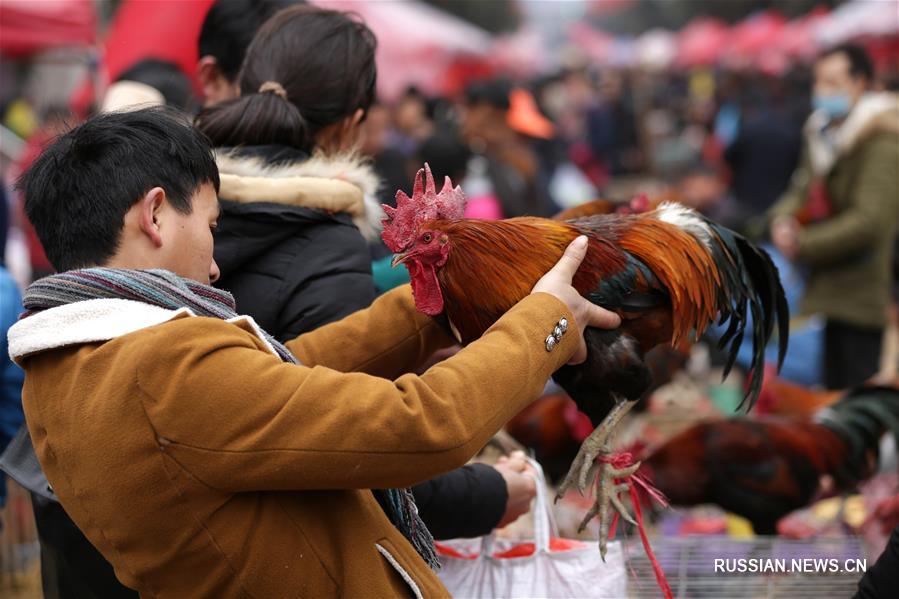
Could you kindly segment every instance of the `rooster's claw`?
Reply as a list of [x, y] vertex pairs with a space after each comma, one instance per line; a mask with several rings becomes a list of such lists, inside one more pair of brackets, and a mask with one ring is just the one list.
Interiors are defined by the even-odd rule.
[[599, 426], [584, 441], [567, 475], [559, 486], [556, 497], [556, 502], [574, 486], [581, 494], [585, 494], [588, 484], [595, 480], [596, 485], [596, 498], [594, 504], [586, 514], [579, 527], [578, 532], [582, 532], [591, 520], [598, 515], [600, 522], [599, 541], [601, 558], [605, 559], [611, 519], [611, 509], [613, 506], [624, 520], [632, 524], [637, 524], [617, 495], [629, 488], [627, 483], [616, 484], [616, 480], [624, 479], [635, 473], [640, 466], [639, 462], [618, 470], [606, 461], [597, 462], [596, 458], [602, 454], [607, 456], [610, 452], [609, 439], [613, 429], [635, 402], [619, 401]]

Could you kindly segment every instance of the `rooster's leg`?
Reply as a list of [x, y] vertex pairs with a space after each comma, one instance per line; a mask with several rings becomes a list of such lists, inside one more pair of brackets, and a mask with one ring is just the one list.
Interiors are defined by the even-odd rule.
[[616, 485], [614, 480], [627, 477], [634, 473], [640, 466], [639, 462], [622, 469], [616, 469], [606, 462], [597, 463], [596, 458], [601, 454], [607, 455], [611, 453], [610, 438], [614, 429], [623, 416], [629, 411], [635, 402], [619, 399], [615, 406], [598, 427], [584, 441], [569, 471], [558, 490], [557, 499], [563, 496], [574, 484], [583, 495], [589, 483], [596, 476], [596, 501], [581, 523], [580, 530], [584, 529], [589, 521], [598, 514], [600, 519], [600, 554], [605, 559], [611, 518], [611, 507], [615, 508], [624, 520], [635, 523], [618, 497], [619, 493], [627, 488], [626, 485]]

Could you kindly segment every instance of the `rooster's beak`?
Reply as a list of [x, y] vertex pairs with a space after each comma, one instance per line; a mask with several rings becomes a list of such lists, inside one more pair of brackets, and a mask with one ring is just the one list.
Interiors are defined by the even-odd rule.
[[410, 256], [410, 251], [405, 252], [397, 253], [392, 260], [391, 267], [395, 268], [406, 261]]

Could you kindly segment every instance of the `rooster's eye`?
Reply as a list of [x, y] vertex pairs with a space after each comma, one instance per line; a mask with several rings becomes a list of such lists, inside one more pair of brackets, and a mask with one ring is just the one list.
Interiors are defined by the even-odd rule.
[[422, 238], [423, 243], [430, 243], [432, 240], [432, 234], [430, 233], [425, 233]]

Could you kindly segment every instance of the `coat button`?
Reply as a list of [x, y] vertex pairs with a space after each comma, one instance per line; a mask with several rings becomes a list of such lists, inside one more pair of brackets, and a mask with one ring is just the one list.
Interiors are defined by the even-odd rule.
[[555, 347], [557, 343], [556, 339], [553, 335], [549, 335], [545, 341], [546, 352], [551, 352]]
[[553, 335], [558, 342], [560, 340], [562, 335], [564, 332], [561, 328], [560, 326], [556, 326], [553, 331], [552, 335]]
[[562, 317], [558, 322], [558, 328], [561, 329], [561, 332], [564, 333], [567, 331], [568, 327], [568, 322], [566, 318]]

